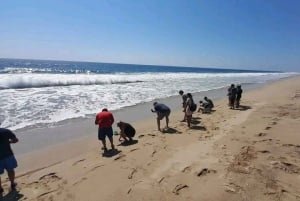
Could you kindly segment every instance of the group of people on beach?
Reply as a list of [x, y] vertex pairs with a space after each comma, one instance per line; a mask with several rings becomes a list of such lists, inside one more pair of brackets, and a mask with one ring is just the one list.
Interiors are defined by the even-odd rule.
[[[114, 122], [114, 115], [105, 108], [96, 115], [95, 124], [99, 126], [98, 129], [98, 138], [102, 143], [104, 152], [108, 151], [106, 143], [106, 136], [109, 140], [111, 145], [111, 149], [114, 150], [115, 148], [113, 138], [113, 134], [114, 134], [112, 126]], [[157, 114], [157, 129], [162, 132], [169, 127], [169, 118], [171, 110], [168, 106], [162, 103], [154, 102], [152, 112]], [[184, 94], [184, 93], [181, 89], [179, 92], [182, 98], [182, 106], [184, 114], [184, 119], [181, 121], [186, 121], [189, 128], [191, 127], [192, 114], [196, 111], [197, 107], [197, 103], [194, 103], [193, 97], [191, 93]], [[129, 143], [133, 141], [132, 137], [133, 138], [135, 134], [135, 128], [131, 124], [121, 121], [116, 124], [120, 129], [120, 136], [119, 140], [123, 139], [125, 143]], [[213, 102], [208, 98], [204, 96], [204, 102], [200, 100], [200, 104], [198, 112], [202, 111], [202, 113], [209, 113], [214, 106]], [[164, 129], [161, 129], [160, 125], [160, 121], [165, 118], [166, 122], [166, 125]]]
[[227, 94], [229, 102], [230, 109], [232, 109], [239, 108], [240, 106], [240, 102], [242, 95], [243, 91], [241, 87], [241, 85], [237, 85], [236, 88], [234, 84], [230, 84], [232, 85], [228, 88], [228, 94]]
[[[15, 173], [14, 169], [18, 166], [12, 150], [10, 144], [13, 143], [17, 143], [18, 139], [14, 133], [8, 129], [0, 128], [0, 175], [4, 173], [4, 170], [6, 170], [10, 181], [11, 190], [15, 190], [17, 184], [15, 182]], [[184, 93], [181, 89], [179, 93], [182, 98], [182, 107], [184, 114], [182, 122], [187, 122], [187, 125], [190, 129], [191, 125], [192, 116], [195, 111], [206, 113], [210, 113], [214, 107], [213, 101], [207, 97], [204, 97], [204, 101], [199, 101], [199, 106], [197, 110], [197, 105], [194, 101], [193, 97], [191, 93]], [[97, 114], [95, 120], [95, 124], [98, 125], [98, 139], [102, 142], [104, 153], [108, 151], [106, 143], [106, 136], [109, 139], [112, 151], [115, 149], [113, 138], [113, 130], [112, 126], [115, 120], [113, 114], [105, 107], [102, 111]], [[169, 129], [169, 118], [171, 110], [168, 106], [162, 103], [154, 102], [153, 105], [155, 109], [151, 109], [152, 112], [157, 114], [157, 129], [163, 133], [164, 129], [160, 129], [160, 121], [165, 118], [166, 122], [166, 126], [165, 129]], [[135, 128], [131, 124], [121, 121], [120, 120], [117, 124], [120, 130], [119, 135], [120, 135], [119, 140], [125, 143], [129, 143], [133, 142], [133, 138], [136, 132]], [[240, 101], [243, 90], [241, 89], [241, 85], [236, 85], [232, 84], [228, 89], [228, 93], [229, 105], [231, 109], [238, 108], [240, 107]], [[4, 193], [1, 183], [1, 176], [0, 178], [0, 196]]]

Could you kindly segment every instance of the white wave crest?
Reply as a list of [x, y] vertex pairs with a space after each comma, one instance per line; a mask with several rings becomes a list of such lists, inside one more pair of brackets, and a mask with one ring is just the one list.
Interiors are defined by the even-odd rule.
[[288, 72], [285, 76], [283, 73], [201, 73], [154, 73], [132, 74], [43, 74], [34, 74], [22, 73], [20, 74], [0, 74], [0, 89], [7, 89], [30, 88], [36, 88], [58, 86], [85, 85], [92, 85], [115, 84], [119, 84], [141, 82], [152, 82], [165, 80], [168, 81], [183, 81], [189, 79], [195, 79], [200, 80], [210, 78], [230, 79], [241, 78], [248, 78], [255, 77], [257, 83], [257, 78], [261, 78], [261, 80], [268, 80], [267, 78], [268, 76], [277, 77], [283, 77], [292, 75]]

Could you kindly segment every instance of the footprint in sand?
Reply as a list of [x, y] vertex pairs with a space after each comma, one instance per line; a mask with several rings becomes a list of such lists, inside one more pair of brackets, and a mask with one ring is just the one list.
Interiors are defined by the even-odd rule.
[[267, 135], [267, 133], [261, 133], [263, 132], [259, 133], [255, 136], [262, 137]]
[[132, 179], [134, 174], [137, 172], [137, 169], [136, 168], [132, 169], [132, 170], [128, 176], [128, 179]]
[[266, 150], [260, 150], [262, 151], [258, 151], [256, 152], [263, 153], [270, 153], [270, 151]]
[[207, 175], [208, 174], [213, 173], [217, 173], [217, 171], [215, 170], [210, 169], [206, 168], [204, 168], [199, 172], [197, 174], [198, 177]]
[[82, 160], [79, 160], [73, 163], [72, 166], [74, 166], [81, 162], [85, 161], [85, 159], [80, 159]]
[[123, 158], [127, 155], [124, 154], [121, 154], [114, 159], [115, 161]]
[[178, 184], [173, 190], [172, 192], [177, 195], [179, 195], [179, 193], [182, 189], [187, 188], [188, 188], [188, 185], [184, 184]]
[[88, 179], [85, 177], [82, 178], [78, 181], [73, 184], [73, 186], [74, 186]]
[[274, 161], [270, 162], [271, 166], [276, 169], [280, 169], [288, 173], [292, 173], [297, 174], [300, 172], [300, 168], [297, 166], [293, 164], [288, 162], [277, 161]]

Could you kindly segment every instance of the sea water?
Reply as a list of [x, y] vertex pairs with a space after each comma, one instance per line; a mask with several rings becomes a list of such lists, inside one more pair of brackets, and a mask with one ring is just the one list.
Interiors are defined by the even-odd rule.
[[263, 83], [295, 75], [298, 73], [290, 72], [281, 72], [222, 69], [182, 67], [118, 64], [83, 62], [52, 61], [9, 59], [0, 59], [0, 117], [1, 127], [8, 128], [14, 130], [28, 127], [39, 126], [50, 126], [62, 121], [69, 119], [90, 117], [104, 108], [111, 110], [117, 110], [125, 107], [137, 105], [157, 99], [165, 98], [176, 95], [180, 89], [186, 92], [194, 93], [223, 88], [228, 86], [232, 83], [245, 85]]

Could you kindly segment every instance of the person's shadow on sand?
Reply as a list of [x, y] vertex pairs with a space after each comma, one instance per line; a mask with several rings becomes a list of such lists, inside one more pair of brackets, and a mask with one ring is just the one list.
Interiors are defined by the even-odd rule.
[[243, 105], [241, 105], [237, 108], [234, 109], [236, 110], [245, 111], [249, 109], [253, 109], [249, 106]]
[[173, 128], [166, 128], [162, 130], [162, 133], [175, 134], [180, 134], [182, 133], [177, 130]]
[[206, 131], [207, 130], [206, 127], [203, 126], [193, 125], [192, 124], [191, 129]]
[[130, 141], [124, 141], [117, 145], [118, 146], [128, 146], [133, 145], [138, 143], [138, 140], [134, 140]]
[[102, 154], [103, 157], [108, 157], [109, 158], [114, 156], [120, 153], [121, 153], [121, 151], [117, 149], [111, 149], [107, 151]]
[[4, 196], [0, 195], [0, 201], [17, 201], [23, 198], [24, 196], [24, 195], [19, 193], [19, 191], [15, 190], [10, 192]]
[[196, 119], [192, 118], [191, 123], [192, 124], [196, 124], [196, 125], [201, 123], [202, 122]]

